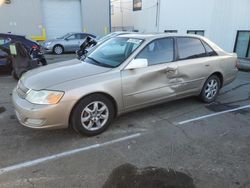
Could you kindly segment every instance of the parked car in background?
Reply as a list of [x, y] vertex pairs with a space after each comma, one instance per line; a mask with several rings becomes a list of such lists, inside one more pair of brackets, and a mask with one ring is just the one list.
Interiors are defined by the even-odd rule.
[[67, 33], [67, 34], [63, 36], [56, 39], [53, 39], [45, 41], [42, 45], [45, 52], [52, 53], [59, 55], [64, 53], [65, 52], [74, 52], [77, 50], [79, 50], [80, 45], [81, 45], [86, 37], [89, 36], [93, 38], [96, 38], [96, 36], [88, 33]]
[[102, 43], [113, 37], [114, 37], [125, 34], [131, 34], [135, 32], [123, 31], [115, 31], [117, 32], [112, 32], [107, 35], [104, 36], [97, 40], [98, 44]]
[[35, 70], [29, 71], [21, 79], [13, 92], [13, 102], [17, 117], [20, 123], [25, 126], [37, 129], [60, 128], [65, 128], [71, 126], [77, 131], [88, 136], [92, 136], [100, 133], [107, 129], [109, 125], [116, 116], [121, 114], [155, 104], [190, 96], [199, 96], [206, 104], [214, 101], [218, 95], [221, 88], [230, 83], [236, 78], [237, 72], [237, 55], [226, 52], [206, 38], [196, 35], [151, 34], [129, 34], [111, 38], [88, 53], [86, 57], [81, 61], [77, 59], [57, 64], [51, 65]]
[[21, 42], [24, 46], [27, 51], [31, 55], [33, 59], [37, 59], [42, 65], [46, 65], [47, 63], [45, 58], [44, 55], [43, 51], [42, 51], [40, 46], [38, 43], [28, 39], [24, 36], [20, 35], [16, 35], [7, 33], [8, 34], [2, 33], [0, 33], [0, 45], [8, 49], [9, 49], [10, 44], [16, 43], [17, 42]]

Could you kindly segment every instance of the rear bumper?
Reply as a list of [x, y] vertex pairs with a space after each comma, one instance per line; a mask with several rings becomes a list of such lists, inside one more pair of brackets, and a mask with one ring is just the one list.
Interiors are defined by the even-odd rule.
[[238, 73], [238, 69], [236, 67], [233, 71], [224, 78], [223, 86], [230, 84], [232, 82], [236, 79]]

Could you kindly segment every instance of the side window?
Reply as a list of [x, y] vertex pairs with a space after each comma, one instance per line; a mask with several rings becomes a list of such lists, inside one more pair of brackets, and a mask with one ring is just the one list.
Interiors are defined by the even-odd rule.
[[159, 39], [155, 40], [149, 44], [140, 52], [136, 58], [139, 59], [139, 58], [148, 60], [149, 65], [153, 65], [158, 64], [172, 62], [174, 59], [174, 42], [173, 38], [166, 38], [162, 39]]
[[218, 54], [205, 42], [203, 42], [204, 46], [206, 50], [207, 55], [210, 56], [215, 56]]
[[84, 39], [88, 36], [87, 35], [83, 34], [80, 34], [80, 39]]
[[81, 34], [75, 34], [75, 39], [81, 39]]
[[77, 36], [76, 35], [78, 34], [74, 34], [70, 36], [66, 39], [71, 40], [75, 40]]
[[195, 38], [181, 37], [179, 38], [177, 38], [178, 50], [179, 55], [179, 59], [182, 60], [196, 58], [204, 57], [206, 56], [206, 52], [204, 47], [199, 39]]

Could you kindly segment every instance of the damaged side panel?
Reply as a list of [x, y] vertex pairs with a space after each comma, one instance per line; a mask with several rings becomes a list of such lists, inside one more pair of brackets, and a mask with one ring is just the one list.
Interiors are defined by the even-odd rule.
[[176, 91], [178, 87], [176, 76], [177, 74], [177, 68], [172, 71], [168, 72], [168, 67], [175, 63], [170, 63], [166, 64], [163, 64], [150, 66], [145, 68], [132, 70], [126, 70], [122, 71], [122, 84], [123, 96], [124, 104], [125, 108], [132, 108], [140, 105], [144, 105], [171, 97], [173, 97], [176, 95]]

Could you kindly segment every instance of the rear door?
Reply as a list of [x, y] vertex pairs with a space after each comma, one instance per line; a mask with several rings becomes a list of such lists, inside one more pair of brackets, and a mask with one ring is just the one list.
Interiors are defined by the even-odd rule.
[[137, 55], [136, 59], [147, 59], [149, 64], [148, 67], [135, 69], [131, 70], [122, 70], [122, 87], [123, 93], [124, 105], [127, 110], [135, 108], [168, 98], [175, 96], [176, 85], [177, 67], [176, 62], [174, 62], [174, 38], [164, 38], [155, 40], [150, 43]]
[[216, 55], [211, 51], [208, 53], [204, 45], [200, 39], [192, 37], [178, 37], [176, 38], [178, 53], [178, 67], [180, 87], [178, 89], [178, 93], [179, 95], [183, 95], [195, 93], [201, 90], [203, 84], [212, 71], [212, 69], [211, 65], [213, 61], [216, 61], [216, 58], [211, 58], [211, 56]]

